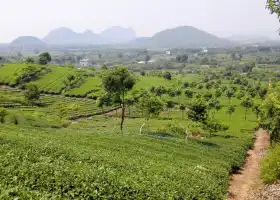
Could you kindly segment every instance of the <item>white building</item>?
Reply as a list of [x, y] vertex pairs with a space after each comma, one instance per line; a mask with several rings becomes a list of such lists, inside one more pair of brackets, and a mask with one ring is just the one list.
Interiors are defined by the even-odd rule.
[[80, 65], [83, 66], [88, 66], [89, 59], [81, 59], [80, 61]]
[[167, 56], [170, 56], [171, 55], [171, 51], [169, 50], [167, 50], [166, 53]]

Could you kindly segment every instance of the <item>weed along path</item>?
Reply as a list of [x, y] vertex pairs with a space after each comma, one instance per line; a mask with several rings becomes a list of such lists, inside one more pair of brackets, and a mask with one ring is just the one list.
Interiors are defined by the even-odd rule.
[[253, 149], [248, 151], [248, 156], [242, 169], [237, 173], [232, 175], [231, 177], [229, 189], [229, 195], [228, 200], [245, 200], [249, 197], [252, 190], [256, 190], [261, 186], [260, 173], [260, 163], [266, 151], [269, 146], [269, 136], [267, 132], [261, 129], [260, 130], [256, 132], [256, 138]]

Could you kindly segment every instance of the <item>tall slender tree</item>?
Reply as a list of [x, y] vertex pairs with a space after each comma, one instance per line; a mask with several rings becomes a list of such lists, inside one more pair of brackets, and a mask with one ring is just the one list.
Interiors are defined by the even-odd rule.
[[120, 98], [121, 100], [121, 106], [122, 112], [121, 117], [121, 121], [120, 128], [122, 132], [123, 130], [123, 126], [125, 118], [125, 95], [128, 91], [132, 89], [136, 82], [135, 78], [132, 75], [128, 70], [127, 68], [123, 67], [117, 67], [107, 72], [109, 73], [105, 74], [102, 80], [102, 84], [105, 91]]

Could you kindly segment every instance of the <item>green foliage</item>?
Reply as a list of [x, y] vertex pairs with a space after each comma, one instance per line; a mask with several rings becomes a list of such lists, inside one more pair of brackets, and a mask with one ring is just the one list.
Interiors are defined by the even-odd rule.
[[272, 147], [268, 153], [268, 154], [262, 162], [261, 167], [261, 177], [264, 183], [269, 184], [271, 184], [279, 180], [280, 178], [280, 145], [278, 145], [273, 148]]
[[208, 114], [207, 113], [207, 104], [203, 99], [199, 98], [191, 101], [191, 103], [187, 105], [188, 109], [187, 112], [188, 118], [196, 122], [204, 122], [207, 118]]
[[25, 100], [30, 104], [34, 103], [34, 101], [39, 100], [40, 96], [40, 92], [36, 84], [32, 83], [31, 83], [27, 85], [25, 90], [24, 93]]
[[164, 105], [162, 101], [156, 97], [149, 97], [145, 96], [147, 97], [141, 97], [139, 101], [139, 106], [143, 113], [143, 114], [147, 121], [148, 120], [152, 117], [156, 117], [159, 116], [160, 112], [162, 112], [164, 108]]
[[182, 55], [177, 55], [176, 57], [176, 61], [179, 62], [187, 62], [188, 60], [188, 55], [184, 54]]
[[250, 97], [244, 97], [241, 102], [241, 104], [245, 109], [245, 122], [247, 119], [247, 115], [248, 109], [253, 107], [254, 103]]
[[166, 126], [166, 131], [167, 131], [178, 136], [186, 136], [186, 128], [176, 121], [173, 121], [169, 122]]
[[170, 72], [167, 71], [163, 73], [163, 78], [167, 80], [171, 80], [172, 78], [172, 76]]
[[186, 89], [185, 92], [186, 97], [191, 98], [193, 98], [193, 94], [194, 92], [192, 90], [188, 89]]
[[220, 131], [225, 131], [229, 129], [229, 126], [226, 125], [221, 123], [221, 122], [218, 121], [213, 119], [208, 119], [205, 123], [206, 129], [208, 129], [210, 133], [210, 137], [213, 133], [216, 133]]
[[125, 96], [126, 92], [132, 89], [136, 82], [135, 78], [131, 75], [127, 68], [123, 67], [118, 67], [108, 72], [102, 79], [102, 83], [104, 90], [108, 93], [117, 97], [120, 97], [122, 101], [122, 113], [120, 129], [123, 130], [123, 126], [125, 115]]
[[9, 113], [7, 113], [6, 109], [0, 107], [0, 122], [3, 123], [5, 122], [5, 116]]
[[45, 65], [49, 63], [49, 61], [50, 63], [52, 59], [50, 54], [47, 52], [43, 52], [45, 53], [41, 53], [39, 56], [38, 64], [39, 63], [41, 65]]
[[17, 85], [18, 84], [23, 84], [31, 81], [36, 79], [37, 78], [38, 78], [40, 70], [41, 70], [40, 68], [32, 65], [31, 67], [31, 65], [29, 66], [28, 66], [19, 70], [19, 72], [15, 73], [15, 77]]
[[280, 4], [279, 0], [267, 0], [267, 5], [266, 3], [267, 10], [268, 8], [271, 13], [271, 14], [275, 14], [279, 17], [277, 18], [280, 18]]
[[280, 134], [279, 136], [280, 130], [280, 88], [278, 85], [275, 89], [271, 90], [267, 97], [264, 101], [261, 107], [261, 112], [260, 121], [261, 121], [260, 125], [271, 133], [271, 142], [276, 142], [280, 140]]
[[231, 105], [229, 105], [227, 109], [226, 114], [230, 115], [229, 116], [229, 125], [231, 122], [231, 117], [232, 115], [236, 110], [235, 106]]
[[28, 56], [25, 61], [26, 64], [31, 64], [35, 63], [35, 61], [33, 57], [29, 56]]

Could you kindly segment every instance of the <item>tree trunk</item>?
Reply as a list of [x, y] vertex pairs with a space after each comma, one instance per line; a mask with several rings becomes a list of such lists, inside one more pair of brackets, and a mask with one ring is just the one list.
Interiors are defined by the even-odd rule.
[[182, 121], [184, 117], [184, 111], [182, 109]]
[[122, 111], [121, 122], [120, 129], [121, 127], [121, 132], [123, 132], [123, 127], [125, 116], [125, 106], [124, 97], [125, 95], [123, 90], [122, 95]]
[[247, 113], [248, 109], [246, 107], [245, 112], [245, 121], [247, 121]]

